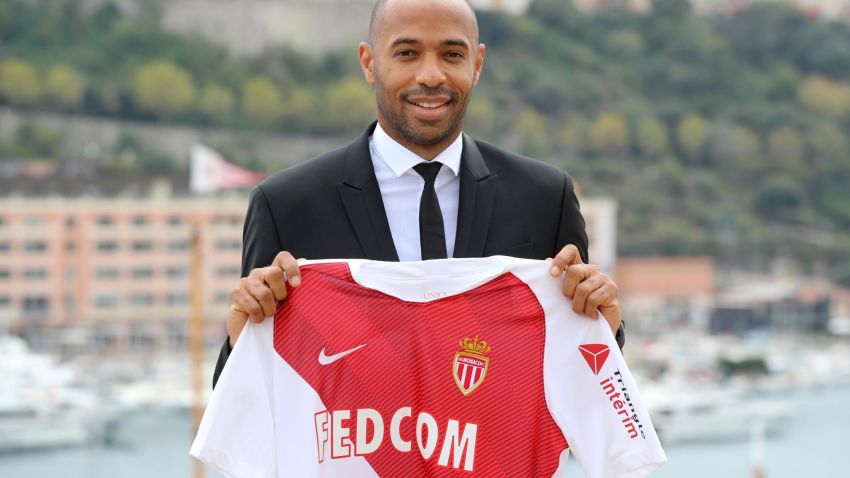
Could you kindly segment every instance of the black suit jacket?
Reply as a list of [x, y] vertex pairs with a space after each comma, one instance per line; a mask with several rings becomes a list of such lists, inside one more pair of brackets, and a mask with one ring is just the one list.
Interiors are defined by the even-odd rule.
[[[242, 275], [246, 277], [253, 268], [269, 266], [279, 251], [288, 250], [295, 256], [311, 259], [356, 258], [390, 261], [398, 260], [369, 151], [369, 137], [375, 127], [375, 122], [349, 146], [320, 156], [277, 173], [266, 179], [252, 191], [244, 227]], [[588, 260], [584, 223], [570, 177], [564, 172], [544, 163], [526, 158], [464, 135], [461, 162], [458, 220], [454, 257], [480, 257], [502, 255], [534, 259], [553, 257], [564, 245], [572, 244], [577, 247], [584, 261]], [[229, 343], [225, 341], [214, 374], [214, 386], [230, 352]], [[617, 334], [618, 343], [623, 344], [622, 328]]]

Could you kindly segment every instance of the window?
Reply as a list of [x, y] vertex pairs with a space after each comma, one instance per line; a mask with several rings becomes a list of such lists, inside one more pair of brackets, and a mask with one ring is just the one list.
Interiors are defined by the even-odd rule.
[[133, 241], [132, 246], [132, 250], [136, 252], [145, 252], [153, 250], [154, 246], [152, 241], [142, 240]]
[[225, 304], [230, 302], [231, 295], [231, 291], [220, 291], [215, 294], [213, 299], [214, 303]]
[[7, 224], [5, 217], [0, 216], [0, 227], [1, 227]]
[[76, 269], [73, 267], [68, 267], [67, 266], [64, 272], [64, 278], [67, 280], [72, 280], [76, 278]]
[[140, 279], [149, 278], [153, 276], [154, 272], [152, 268], [146, 267], [139, 267], [132, 270], [132, 275], [134, 279]]
[[239, 225], [242, 223], [242, 219], [240, 216], [224, 215], [217, 215], [212, 218], [212, 223], [218, 225], [230, 224], [231, 225]]
[[23, 310], [28, 313], [43, 313], [48, 311], [49, 307], [49, 298], [42, 296], [25, 296], [23, 302]]
[[141, 349], [149, 349], [153, 347], [155, 340], [149, 324], [142, 322], [137, 322], [131, 325], [130, 332], [129, 341], [132, 348]]
[[97, 250], [100, 252], [114, 252], [118, 250], [118, 243], [115, 241], [99, 241], [97, 244]]
[[6, 241], [0, 241], [0, 252], [7, 252], [11, 250], [11, 246], [10, 242]]
[[65, 243], [65, 250], [68, 252], [74, 252], [76, 249], [76, 243], [70, 241]]
[[144, 307], [148, 307], [154, 304], [154, 298], [152, 294], [148, 293], [135, 293], [131, 295], [131, 304], [135, 306]]
[[27, 280], [34, 280], [43, 279], [47, 278], [48, 274], [47, 270], [42, 268], [28, 268], [24, 270], [24, 278]]
[[72, 295], [66, 295], [64, 298], [64, 308], [66, 313], [71, 313], [75, 311], [76, 307], [76, 298]]
[[173, 226], [179, 226], [183, 224], [184, 223], [183, 219], [179, 216], [170, 216], [168, 219], [168, 225]]
[[177, 319], [168, 322], [167, 327], [168, 340], [171, 345], [184, 345], [188, 340], [188, 334], [186, 321]]
[[167, 269], [167, 273], [168, 277], [173, 278], [182, 278], [188, 276], [188, 271], [186, 267], [178, 266], [172, 266]]
[[72, 216], [67, 216], [65, 219], [65, 226], [69, 229], [74, 228], [76, 224], [76, 219]]
[[0, 296], [0, 308], [4, 308], [9, 306], [11, 303], [10, 297], [6, 296]]
[[0, 269], [0, 279], [9, 279], [11, 276], [11, 271], [8, 269], [2, 268], [4, 269]]
[[235, 279], [240, 277], [241, 273], [240, 267], [236, 266], [220, 266], [215, 269], [216, 275], [222, 277], [231, 277]]
[[167, 247], [169, 251], [187, 251], [189, 246], [188, 241], [182, 240], [173, 240], [168, 242]]
[[40, 225], [44, 222], [41, 217], [35, 216], [29, 216], [24, 219], [24, 223], [27, 225], [31, 225], [33, 226]]
[[188, 294], [184, 293], [169, 293], [166, 298], [168, 305], [184, 305], [188, 303]]
[[132, 221], [133, 225], [138, 226], [144, 226], [150, 223], [147, 217], [143, 216], [135, 216]]
[[95, 274], [98, 279], [103, 279], [107, 280], [116, 279], [119, 275], [119, 270], [114, 267], [101, 267], [96, 269]]
[[108, 323], [100, 323], [94, 326], [94, 344], [97, 349], [101, 349], [113, 345], [117, 342], [118, 336], [114, 326]]
[[47, 243], [43, 241], [27, 241], [25, 244], [25, 250], [28, 252], [43, 252], [47, 250]]
[[110, 226], [114, 224], [114, 219], [110, 216], [102, 215], [104, 216], [99, 216], [96, 221], [99, 226]]
[[228, 240], [224, 239], [216, 241], [216, 248], [219, 250], [241, 250], [242, 245], [240, 240]]
[[107, 292], [102, 292], [95, 295], [95, 306], [102, 308], [110, 308], [118, 306], [120, 302], [120, 298], [118, 294]]

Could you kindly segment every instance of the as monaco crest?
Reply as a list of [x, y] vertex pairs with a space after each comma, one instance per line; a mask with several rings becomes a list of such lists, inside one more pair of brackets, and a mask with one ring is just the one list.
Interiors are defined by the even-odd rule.
[[489, 363], [489, 359], [485, 355], [491, 351], [491, 348], [486, 341], [479, 341], [477, 335], [474, 339], [466, 338], [460, 341], [459, 345], [462, 350], [455, 353], [452, 366], [453, 376], [457, 386], [464, 396], [468, 395], [481, 385], [487, 373]]

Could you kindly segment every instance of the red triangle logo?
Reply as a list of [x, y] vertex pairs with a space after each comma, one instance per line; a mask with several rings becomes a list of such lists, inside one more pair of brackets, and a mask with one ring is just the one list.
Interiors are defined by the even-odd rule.
[[597, 376], [609, 355], [610, 350], [608, 346], [603, 344], [586, 344], [579, 346], [579, 350], [595, 375]]

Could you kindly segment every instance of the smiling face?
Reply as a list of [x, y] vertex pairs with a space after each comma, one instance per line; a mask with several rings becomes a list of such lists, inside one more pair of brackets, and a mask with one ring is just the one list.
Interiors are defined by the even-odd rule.
[[477, 25], [471, 8], [462, 0], [390, 0], [382, 6], [374, 23], [371, 42], [360, 44], [360, 61], [366, 79], [375, 87], [379, 123], [390, 137], [425, 159], [431, 160], [456, 139], [462, 128], [464, 115], [472, 90], [477, 83], [484, 59], [484, 45], [477, 44]]

